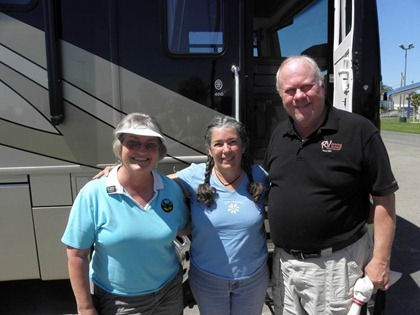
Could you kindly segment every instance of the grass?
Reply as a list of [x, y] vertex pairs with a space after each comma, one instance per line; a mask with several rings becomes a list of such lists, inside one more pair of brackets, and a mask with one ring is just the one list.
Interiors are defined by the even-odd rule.
[[393, 117], [391, 118], [381, 118], [380, 126], [381, 130], [393, 131], [407, 133], [420, 134], [420, 122], [417, 120], [413, 123], [412, 117], [408, 118], [405, 122], [400, 122], [400, 118], [398, 116], [397, 118]]

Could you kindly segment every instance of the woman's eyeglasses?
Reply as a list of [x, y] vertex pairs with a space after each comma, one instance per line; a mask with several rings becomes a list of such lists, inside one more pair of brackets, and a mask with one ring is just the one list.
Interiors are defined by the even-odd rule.
[[137, 151], [141, 149], [142, 147], [147, 151], [155, 151], [157, 150], [159, 146], [157, 142], [149, 142], [143, 143], [139, 141], [130, 140], [123, 143], [123, 145], [129, 149]]

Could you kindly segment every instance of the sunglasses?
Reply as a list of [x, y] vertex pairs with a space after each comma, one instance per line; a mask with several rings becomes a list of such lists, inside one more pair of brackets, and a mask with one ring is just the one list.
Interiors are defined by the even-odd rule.
[[139, 141], [131, 140], [130, 140], [123, 143], [122, 144], [127, 148], [130, 150], [134, 150], [137, 151], [141, 149], [142, 147], [147, 151], [154, 151], [158, 150], [159, 144], [156, 142], [149, 142], [143, 143]]

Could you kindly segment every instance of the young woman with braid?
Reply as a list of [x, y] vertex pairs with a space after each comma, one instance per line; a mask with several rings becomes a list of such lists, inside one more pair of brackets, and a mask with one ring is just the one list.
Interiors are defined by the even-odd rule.
[[[191, 201], [191, 262], [189, 274], [190, 285], [201, 315], [261, 315], [269, 279], [267, 263], [266, 233], [264, 226], [265, 211], [264, 200], [268, 185], [267, 173], [259, 166], [251, 165], [248, 153], [248, 139], [244, 126], [232, 117], [216, 117], [208, 126], [205, 133], [205, 143], [208, 154], [207, 162], [190, 166], [169, 176], [177, 182], [189, 196]], [[96, 178], [108, 172], [108, 168], [96, 175]]]
[[194, 164], [170, 176], [189, 192], [191, 203], [191, 262], [189, 276], [190, 285], [201, 315], [246, 315], [260, 315], [262, 311], [269, 279], [269, 273], [266, 261], [267, 257], [266, 236], [264, 226], [264, 198], [268, 186], [267, 173], [260, 167], [255, 165], [251, 166], [247, 150], [248, 140], [245, 129], [241, 123], [230, 117], [217, 117], [209, 124], [205, 133], [205, 144], [208, 151], [207, 163]]

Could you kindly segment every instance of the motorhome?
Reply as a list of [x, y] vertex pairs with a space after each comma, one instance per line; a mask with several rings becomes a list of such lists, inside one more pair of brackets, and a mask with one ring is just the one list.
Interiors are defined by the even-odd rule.
[[288, 56], [305, 54], [315, 58], [324, 74], [328, 100], [337, 107], [366, 116], [375, 124], [379, 123], [380, 63], [376, 0], [143, 0], [90, 0], [0, 0], [0, 281], [24, 279], [63, 279], [68, 277], [65, 250], [60, 241], [73, 201], [81, 187], [106, 165], [115, 163], [111, 145], [114, 127], [126, 113], [141, 112], [155, 116], [162, 126], [168, 143], [168, 155], [158, 166], [159, 171], [169, 173], [206, 158], [203, 142], [204, 127], [215, 115], [230, 115], [245, 123], [251, 138], [251, 154], [257, 164], [262, 161], [272, 130], [287, 116], [275, 88], [275, 74], [281, 62]]

